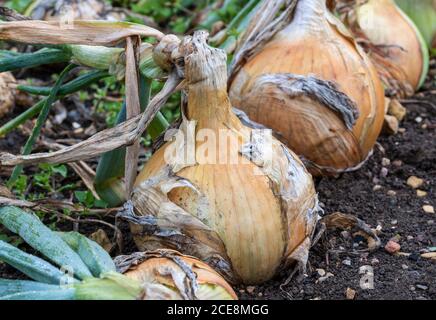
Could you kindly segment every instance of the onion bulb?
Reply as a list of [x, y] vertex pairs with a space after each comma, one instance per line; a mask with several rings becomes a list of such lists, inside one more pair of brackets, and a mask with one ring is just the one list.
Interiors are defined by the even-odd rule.
[[[390, 90], [390, 95], [394, 95], [402, 97], [413, 95], [416, 90], [424, 83], [429, 67], [429, 57], [428, 48], [423, 37], [418, 29], [411, 19], [409, 19], [393, 0], [370, 0], [366, 1], [356, 1], [344, 15], [344, 20], [353, 32], [357, 38], [362, 39], [362, 44], [376, 65], [380, 75], [386, 85]], [[369, 43], [365, 42], [369, 39]]]
[[115, 261], [127, 277], [135, 281], [140, 283], [143, 288], [140, 299], [147, 300], [236, 300], [237, 296], [231, 287], [219, 274], [206, 264], [192, 257], [182, 255], [176, 251], [168, 250], [158, 250], [158, 251], [143, 253], [137, 253], [130, 256], [119, 256]]
[[227, 57], [223, 50], [210, 48], [206, 43], [207, 33], [197, 31], [193, 37], [186, 37], [180, 47], [180, 58], [174, 52], [171, 56], [183, 66], [186, 86], [187, 104], [183, 109], [183, 118], [179, 130], [173, 132], [175, 140], [168, 142], [156, 151], [137, 178], [132, 198], [132, 206], [119, 215], [131, 222], [131, 229], [136, 243], [141, 251], [169, 248], [199, 258], [234, 283], [256, 284], [272, 278], [280, 268], [296, 261], [305, 266], [315, 227], [319, 219], [319, 208], [312, 178], [296, 155], [273, 137], [269, 131], [256, 130], [243, 124], [233, 113], [227, 92]]
[[[385, 108], [383, 87], [372, 63], [340, 22], [327, 10], [325, 0], [299, 0], [293, 20], [287, 27], [277, 33], [271, 40], [246, 62], [233, 78], [230, 90], [230, 96], [234, 106], [243, 110], [253, 120], [273, 129], [277, 134], [293, 151], [307, 159], [313, 173], [336, 173], [355, 168], [367, 158], [379, 135], [383, 124]], [[295, 82], [296, 77], [312, 75], [312, 82]]]

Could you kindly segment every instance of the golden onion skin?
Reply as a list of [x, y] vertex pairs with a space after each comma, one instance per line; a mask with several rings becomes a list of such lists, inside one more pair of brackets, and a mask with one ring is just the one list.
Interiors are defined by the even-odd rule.
[[[346, 32], [341, 24], [327, 11], [325, 0], [302, 0], [298, 2], [293, 22], [279, 33], [242, 67], [231, 84], [230, 93], [232, 104], [246, 112], [251, 119], [273, 129], [293, 151], [321, 167], [339, 171], [354, 167], [366, 159], [381, 131], [385, 111], [384, 102], [384, 90], [375, 69], [367, 57]], [[288, 73], [300, 75], [313, 75], [318, 78], [337, 83], [339, 90], [349, 96], [356, 104], [360, 115], [351, 132], [347, 129], [337, 114], [325, 107], [302, 96], [289, 98], [280, 93], [276, 88], [252, 88], [259, 77], [266, 74], [277, 74]]]
[[[411, 20], [403, 13], [393, 0], [370, 0], [356, 8], [356, 15], [358, 25], [367, 38], [376, 46], [384, 46], [381, 50], [386, 51], [386, 59], [402, 71], [406, 81], [416, 90], [418, 89], [426, 72], [425, 64], [427, 64], [425, 56], [427, 49], [420, 35], [418, 30]], [[397, 70], [392, 70], [393, 74]]]
[[[149, 283], [152, 278], [153, 282], [171, 289], [170, 294], [167, 298], [171, 298], [182, 299], [178, 286], [181, 283], [176, 283], [176, 277], [183, 279], [186, 275], [185, 271], [175, 262], [175, 258], [183, 263], [185, 268], [194, 273], [198, 284], [197, 297], [200, 300], [238, 300], [237, 295], [229, 284], [215, 271], [209, 266], [201, 261], [192, 257], [182, 255], [176, 251], [166, 250], [145, 253], [150, 258], [132, 267], [124, 274], [128, 277], [141, 283]], [[152, 299], [157, 297], [148, 296], [146, 291], [143, 299]], [[150, 289], [152, 294], [153, 289]]]
[[[160, 236], [145, 235], [141, 226], [132, 224], [131, 227], [136, 243], [141, 250], [153, 250], [163, 244], [169, 247], [200, 258], [216, 269], [220, 267], [207, 262], [218, 255], [232, 266], [232, 281], [252, 284], [264, 282], [274, 276], [280, 267], [290, 260], [299, 260], [292, 256], [301, 245], [308, 246], [308, 239], [312, 234], [318, 218], [317, 214], [311, 215], [317, 204], [317, 199], [312, 178], [298, 158], [279, 142], [273, 139], [274, 169], [272, 175], [258, 174], [259, 166], [245, 158], [237, 151], [237, 164], [228, 163], [208, 164], [203, 161], [201, 152], [196, 154], [197, 165], [186, 166], [176, 172], [176, 177], [192, 184], [195, 187], [174, 187], [167, 194], [169, 202], [164, 206], [152, 197], [145, 198], [146, 193], [150, 191], [150, 184], [146, 181], [152, 181], [168, 166], [164, 158], [165, 150], [171, 146], [173, 142], [168, 143], [154, 154], [137, 179], [133, 200], [137, 214], [151, 214], [168, 225], [168, 220], [175, 220], [175, 214], [163, 212], [168, 205], [177, 205], [170, 209], [189, 218], [193, 217], [198, 227], [183, 226], [176, 230], [187, 235], [187, 240], [195, 242], [179, 243], [170, 239], [156, 239]], [[187, 120], [196, 121], [196, 134], [202, 129], [208, 129], [219, 135], [221, 130], [232, 137], [229, 152], [240, 149], [243, 144], [252, 133], [252, 129], [244, 126], [232, 112], [227, 92], [227, 75], [225, 54], [217, 49], [204, 49], [199, 52], [205, 56], [194, 54], [185, 58], [186, 70], [186, 79], [189, 83], [187, 109], [185, 113]], [[183, 218], [179, 223], [175, 223], [173, 228], [187, 223], [187, 218]], [[197, 50], [203, 48], [201, 44], [196, 43]], [[218, 147], [217, 154], [224, 151], [222, 147]], [[197, 149], [203, 143], [196, 141]], [[164, 188], [160, 185], [157, 194]], [[288, 176], [291, 169], [292, 176]]]

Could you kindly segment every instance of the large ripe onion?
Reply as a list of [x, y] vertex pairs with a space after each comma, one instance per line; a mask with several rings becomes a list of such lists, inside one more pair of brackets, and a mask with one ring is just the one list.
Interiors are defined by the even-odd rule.
[[[193, 38], [187, 37], [181, 47], [182, 58], [176, 60], [184, 62], [188, 97], [182, 123], [174, 141], [167, 143], [154, 154], [137, 179], [132, 199], [134, 210], [126, 210], [122, 216], [132, 222], [131, 229], [136, 243], [140, 250], [144, 251], [167, 247], [199, 258], [233, 282], [258, 283], [268, 280], [275, 275], [279, 268], [296, 261], [306, 265], [311, 239], [318, 220], [318, 203], [312, 179], [297, 156], [275, 139], [242, 124], [232, 111], [227, 92], [227, 73], [226, 56], [224, 51], [207, 47], [205, 33], [199, 32]], [[200, 137], [202, 133], [210, 133], [209, 139], [228, 136], [228, 147], [212, 143], [212, 148], [205, 152], [205, 138]], [[165, 156], [175, 151], [195, 157], [187, 161], [169, 160]], [[181, 137], [194, 141], [195, 146], [181, 141]]]
[[424, 82], [428, 71], [429, 63], [429, 59], [428, 48], [423, 37], [418, 29], [411, 19], [409, 19], [393, 0], [370, 0], [366, 1], [354, 1], [344, 16], [344, 20], [357, 37], [369, 40], [370, 44], [362, 42], [376, 66], [382, 79], [390, 90], [392, 95], [403, 96], [411, 96]]
[[[340, 22], [327, 10], [325, 0], [300, 0], [297, 5], [293, 21], [285, 28], [279, 32], [241, 68], [231, 84], [230, 95], [233, 105], [244, 110], [251, 119], [273, 129], [292, 150], [308, 159], [314, 167], [325, 173], [343, 171], [357, 166], [366, 159], [373, 147], [382, 127], [385, 112], [384, 91], [375, 69], [363, 51], [359, 48]], [[288, 74], [301, 75], [313, 75], [319, 79], [336, 82], [337, 89], [327, 83], [313, 79], [312, 83], [291, 82], [296, 77]], [[359, 116], [354, 124], [352, 115], [357, 115], [340, 92], [345, 93], [355, 104]]]
[[158, 251], [143, 253], [137, 253], [130, 256], [122, 256], [117, 258], [116, 262], [127, 277], [141, 284], [143, 290], [141, 299], [148, 300], [231, 300], [237, 299], [235, 292], [227, 282], [215, 271], [206, 264], [192, 257], [182, 255], [176, 251], [168, 250], [158, 250]]

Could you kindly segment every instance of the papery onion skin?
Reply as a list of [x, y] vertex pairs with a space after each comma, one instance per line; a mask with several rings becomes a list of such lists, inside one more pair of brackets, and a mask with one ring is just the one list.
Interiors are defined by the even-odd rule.
[[[189, 120], [196, 121], [195, 132], [209, 128], [218, 138], [221, 130], [234, 139], [230, 144], [229, 151], [236, 151], [237, 164], [229, 163], [228, 159], [221, 164], [205, 163], [204, 155], [196, 153], [197, 164], [169, 170], [167, 180], [174, 181], [170, 185], [163, 178], [162, 183], [156, 182], [168, 166], [164, 158], [165, 150], [178, 142], [168, 143], [154, 154], [138, 177], [132, 200], [137, 215], [146, 217], [153, 226], [147, 228], [137, 224], [131, 227], [136, 243], [141, 250], [155, 249], [163, 245], [200, 258], [233, 281], [252, 284], [264, 282], [274, 276], [280, 267], [291, 261], [306, 262], [311, 237], [318, 220], [317, 199], [312, 179], [299, 159], [284, 146], [273, 138], [273, 169], [271, 174], [263, 174], [261, 167], [250, 161], [240, 153], [241, 147], [250, 141], [253, 130], [244, 126], [232, 112], [227, 92], [226, 56], [222, 51], [206, 47], [201, 40], [201, 33], [197, 33], [192, 41], [195, 52], [185, 57], [185, 73], [188, 84], [188, 104], [182, 128]], [[217, 155], [224, 151], [218, 146]], [[201, 147], [202, 143], [197, 141], [196, 146]]]
[[[365, 160], [373, 147], [382, 127], [384, 115], [384, 90], [375, 69], [369, 59], [355, 43], [341, 24], [327, 11], [325, 0], [302, 0], [298, 2], [293, 22], [278, 34], [257, 54], [246, 63], [235, 77], [230, 89], [230, 95], [233, 105], [244, 110], [251, 119], [272, 128], [291, 149], [317, 165], [336, 171], [352, 168]], [[306, 97], [286, 97], [275, 88], [265, 88], [259, 94], [259, 88], [252, 90], [259, 77], [266, 74], [273, 74], [290, 73], [300, 75], [313, 75], [321, 79], [336, 82], [340, 91], [348, 95], [356, 104], [360, 115], [352, 131], [348, 130], [338, 115], [319, 103], [315, 103]]]
[[406, 81], [416, 90], [422, 85], [425, 80], [428, 69], [428, 49], [423, 38], [416, 26], [392, 0], [370, 0], [360, 6], [358, 5], [356, 10], [357, 20], [359, 27], [373, 44], [381, 47], [381, 50], [386, 51], [386, 58], [395, 66], [401, 69], [404, 74]]
[[[124, 274], [129, 278], [145, 284], [151, 281], [155, 283], [166, 287], [170, 289], [170, 296], [181, 300], [183, 297], [180, 293], [180, 288], [176, 287], [181, 283], [176, 283], [174, 277], [176, 275], [183, 279], [186, 275], [183, 270], [174, 260], [168, 257], [174, 257], [183, 263], [194, 274], [197, 288], [196, 291], [196, 298], [200, 300], [238, 300], [237, 296], [232, 288], [219, 274], [206, 264], [192, 257], [184, 256], [177, 252], [168, 250], [162, 250], [159, 252], [149, 253], [152, 257], [136, 266], [133, 266]], [[146, 291], [143, 300], [152, 299], [154, 296], [148, 296]]]

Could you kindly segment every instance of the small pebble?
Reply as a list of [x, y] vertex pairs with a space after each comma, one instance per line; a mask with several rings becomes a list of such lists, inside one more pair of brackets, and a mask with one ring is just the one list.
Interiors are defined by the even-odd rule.
[[380, 185], [376, 185], [373, 187], [373, 191], [378, 191], [382, 189], [382, 186]]
[[246, 286], [246, 291], [250, 294], [251, 294], [255, 291], [255, 287], [253, 286], [248, 286], [247, 288]]
[[410, 268], [405, 264], [403, 264], [402, 267], [403, 270], [407, 270]]
[[259, 292], [258, 295], [259, 297], [263, 297], [263, 293], [261, 292]]
[[391, 164], [391, 160], [387, 158], [383, 158], [382, 161], [382, 166], [386, 167], [390, 165]]
[[428, 290], [428, 287], [427, 286], [418, 284], [417, 286], [416, 284], [416, 288], [424, 291]]
[[77, 129], [81, 128], [81, 125], [79, 123], [75, 122], [73, 122], [72, 125], [73, 129]]
[[434, 225], [435, 221], [434, 220], [430, 220], [426, 223], [429, 225]]
[[400, 251], [401, 247], [399, 244], [391, 240], [386, 244], [385, 249], [388, 253], [393, 254], [394, 254]]
[[392, 220], [391, 223], [393, 225], [397, 225], [398, 224], [398, 220]]
[[347, 288], [346, 291], [346, 296], [347, 300], [354, 300], [356, 296], [356, 291], [350, 288]]
[[317, 269], [317, 272], [319, 276], [324, 277], [326, 275], [326, 271], [323, 269]]
[[386, 168], [384, 166], [381, 170], [380, 175], [381, 177], [386, 178], [388, 175], [389, 174], [389, 170]]
[[407, 236], [407, 240], [410, 241], [414, 240], [414, 237], [412, 236]]
[[436, 260], [436, 252], [430, 252], [428, 253], [423, 253], [421, 256], [426, 259], [429, 259]]
[[421, 198], [426, 197], [428, 193], [424, 191], [418, 189], [417, 192], [417, 196]]
[[417, 189], [423, 185], [424, 184], [424, 180], [415, 176], [410, 176], [407, 181], [407, 185], [413, 188], [413, 189]]
[[397, 193], [395, 191], [391, 190], [390, 189], [387, 193], [388, 196], [396, 196]]
[[342, 261], [342, 263], [343, 265], [350, 266], [352, 265], [352, 263], [351, 259], [348, 258]]
[[431, 214], [434, 214], [435, 212], [435, 210], [433, 206], [429, 205], [424, 205], [423, 208], [424, 212]]
[[398, 168], [402, 166], [403, 164], [404, 163], [400, 160], [396, 160], [392, 162], [393, 165]]
[[371, 264], [374, 265], [378, 265], [380, 262], [377, 258], [373, 258], [371, 261]]
[[417, 117], [416, 119], [415, 117], [415, 122], [419, 124], [420, 123], [422, 123], [423, 119], [422, 117]]
[[328, 273], [324, 276], [319, 278], [318, 281], [320, 283], [321, 283], [325, 281], [331, 277], [335, 277], [334, 276], [332, 273]]

